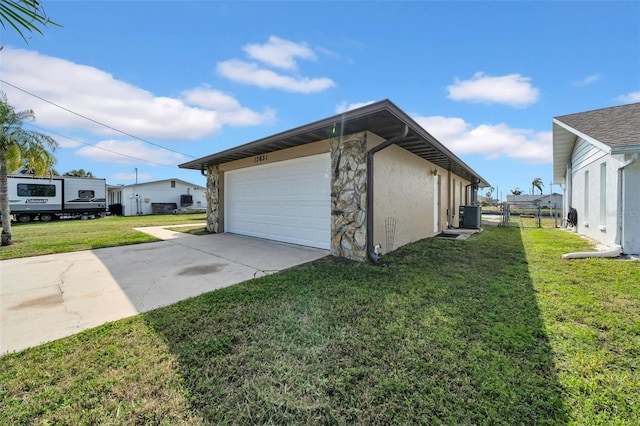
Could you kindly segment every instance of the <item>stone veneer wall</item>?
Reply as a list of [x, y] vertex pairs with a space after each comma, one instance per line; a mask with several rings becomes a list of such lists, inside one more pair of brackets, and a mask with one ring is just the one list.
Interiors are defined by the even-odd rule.
[[365, 132], [332, 139], [331, 143], [331, 251], [333, 255], [363, 262], [367, 259], [366, 248], [366, 242], [367, 234], [366, 229], [367, 177], [366, 154], [367, 150]]
[[206, 228], [208, 232], [217, 233], [219, 229], [219, 186], [220, 182], [219, 169], [219, 165], [207, 166], [207, 189], [206, 193], [207, 201], [207, 221]]

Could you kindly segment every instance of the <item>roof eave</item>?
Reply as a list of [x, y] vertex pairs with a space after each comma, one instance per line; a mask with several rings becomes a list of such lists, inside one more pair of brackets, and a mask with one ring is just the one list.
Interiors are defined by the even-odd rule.
[[375, 112], [384, 110], [393, 105], [391, 101], [387, 99], [323, 119], [250, 142], [204, 157], [184, 163], [178, 165], [179, 168], [187, 168], [201, 170], [200, 165], [216, 164], [214, 160], [227, 156], [260, 147], [272, 142], [301, 135], [307, 133], [330, 127], [343, 121], [355, 119]]
[[633, 146], [628, 146], [612, 147], [611, 150], [611, 154], [613, 155], [628, 154], [640, 153], [640, 145], [635, 145]]
[[[234, 159], [246, 158], [284, 148], [280, 147], [273, 147], [277, 142], [298, 137], [325, 132], [327, 138], [332, 137], [328, 129], [335, 129], [335, 134], [342, 134], [344, 127], [350, 123], [373, 114], [386, 111], [396, 118], [400, 124], [406, 124], [414, 134], [423, 140], [452, 161], [458, 164], [460, 169], [475, 179], [480, 187], [486, 187], [491, 186], [488, 182], [439, 142], [416, 122], [388, 99], [381, 101], [339, 114], [298, 127], [204, 157], [178, 165], [182, 168], [201, 170], [210, 165], [219, 164], [230, 161], [230, 157]], [[310, 142], [302, 142], [301, 145]]]
[[553, 141], [553, 184], [560, 184], [564, 183], [566, 171], [566, 167], [571, 157], [573, 149], [577, 136], [567, 128], [568, 126], [554, 118], [553, 123], [552, 135]]

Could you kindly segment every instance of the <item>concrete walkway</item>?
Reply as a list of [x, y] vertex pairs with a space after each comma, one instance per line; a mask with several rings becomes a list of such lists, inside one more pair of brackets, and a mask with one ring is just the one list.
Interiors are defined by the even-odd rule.
[[324, 250], [229, 234], [220, 234], [196, 236], [168, 230], [163, 227], [136, 228], [164, 240], [160, 242], [0, 261], [0, 355], [68, 336], [89, 328], [177, 302], [184, 299], [317, 259], [330, 254]]

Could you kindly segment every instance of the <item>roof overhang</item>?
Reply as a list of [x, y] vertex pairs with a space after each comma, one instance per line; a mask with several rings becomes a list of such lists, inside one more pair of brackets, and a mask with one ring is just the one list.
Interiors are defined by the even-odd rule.
[[631, 154], [640, 153], [640, 145], [634, 145], [636, 146], [631, 146], [615, 147], [611, 149], [611, 154], [614, 155], [618, 155]]
[[553, 125], [553, 183], [559, 185], [564, 183], [566, 172], [566, 168], [572, 154], [573, 148], [577, 139], [577, 135], [570, 131], [565, 124], [553, 118]]
[[221, 164], [323, 140], [341, 135], [347, 135], [367, 131], [371, 132], [387, 140], [401, 133], [405, 125], [409, 128], [407, 136], [395, 144], [418, 156], [473, 183], [477, 183], [481, 187], [490, 187], [489, 183], [432, 136], [410, 117], [389, 100], [384, 100], [378, 102], [261, 139], [214, 154], [187, 162], [179, 165], [180, 168], [203, 170], [212, 165]]
[[583, 139], [605, 152], [611, 153], [611, 148], [605, 144], [590, 136], [575, 129], [554, 117], [553, 122], [553, 184], [563, 184], [566, 174], [566, 168], [571, 158], [575, 144], [578, 138]]

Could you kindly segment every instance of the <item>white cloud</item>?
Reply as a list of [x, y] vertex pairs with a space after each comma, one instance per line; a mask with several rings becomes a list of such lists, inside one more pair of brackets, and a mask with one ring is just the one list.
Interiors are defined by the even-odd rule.
[[474, 127], [460, 118], [439, 116], [421, 117], [413, 117], [420, 125], [453, 152], [457, 154], [472, 154], [481, 155], [488, 159], [509, 158], [527, 163], [540, 164], [552, 162], [552, 132], [536, 132], [532, 130], [512, 128], [503, 123], [494, 125], [488, 124], [482, 124]]
[[354, 103], [347, 103], [346, 101], [342, 101], [336, 108], [336, 113], [341, 113], [355, 109], [374, 103], [375, 101], [358, 102]]
[[217, 66], [217, 70], [219, 74], [231, 80], [242, 83], [256, 86], [267, 89], [278, 89], [290, 92], [310, 94], [311, 93], [320, 92], [336, 85], [330, 78], [315, 78], [291, 76], [279, 74], [271, 70], [261, 68], [256, 64], [234, 59], [226, 61], [219, 62]]
[[248, 44], [242, 48], [248, 54], [250, 58], [260, 61], [270, 66], [288, 70], [297, 70], [297, 65], [296, 58], [315, 60], [316, 56], [313, 50], [308, 47], [305, 43], [297, 43], [289, 40], [285, 40], [271, 35], [268, 42], [264, 44]]
[[628, 103], [633, 103], [640, 102], [640, 91], [635, 91], [637, 92], [632, 92], [619, 96], [616, 100], [621, 102]]
[[276, 111], [272, 109], [266, 109], [263, 113], [258, 113], [248, 108], [240, 108], [229, 111], [220, 111], [219, 113], [220, 119], [230, 126], [249, 126], [268, 123], [272, 123], [276, 121]]
[[[78, 64], [62, 59], [39, 54], [32, 51], [13, 49], [5, 47], [2, 52], [3, 57], [0, 66], [0, 72], [4, 80], [54, 103], [112, 127], [139, 137], [166, 140], [193, 140], [216, 134], [225, 124], [254, 125], [273, 119], [273, 110], [263, 114], [241, 107], [238, 101], [217, 91], [217, 100], [209, 94], [198, 100], [198, 89], [185, 91], [184, 99], [157, 96], [150, 92], [117, 79], [112, 75], [93, 67]], [[120, 134], [6, 85], [2, 85], [11, 103], [18, 109], [34, 109], [39, 125], [61, 129], [85, 130], [100, 135]], [[220, 114], [218, 109], [224, 110], [225, 114]], [[250, 114], [252, 119], [245, 119]]]
[[187, 104], [218, 110], [232, 110], [240, 108], [240, 102], [234, 98], [220, 91], [204, 86], [203, 87], [182, 91], [182, 98]]
[[76, 151], [76, 155], [89, 160], [100, 162], [124, 164], [138, 164], [143, 159], [148, 162], [155, 163], [159, 165], [176, 165], [186, 160], [185, 157], [180, 154], [151, 146], [141, 141], [135, 140], [104, 140], [92, 146], [88, 146], [81, 148]]
[[138, 172], [136, 177], [136, 173], [126, 173], [120, 172], [122, 173], [114, 173], [109, 176], [109, 182], [122, 182], [128, 185], [135, 183], [137, 177], [138, 182], [142, 182], [151, 181], [154, 177], [150, 174], [146, 173]]
[[[330, 78], [325, 77], [313, 78], [305, 76], [297, 75], [298, 65], [297, 59], [316, 60], [316, 53], [304, 43], [299, 43], [274, 36], [270, 36], [268, 42], [264, 44], [248, 44], [242, 48], [252, 61], [246, 61], [238, 59], [234, 59], [218, 62], [217, 71], [220, 75], [233, 81], [260, 87], [266, 89], [277, 89], [289, 92], [306, 94], [320, 92], [336, 85]], [[284, 71], [284, 73], [274, 71], [269, 68], [277, 68]]]
[[593, 74], [595, 75], [590, 75], [586, 77], [581, 80], [574, 82], [574, 85], [580, 87], [588, 86], [596, 82], [602, 78], [599, 74]]
[[448, 98], [455, 100], [467, 101], [477, 103], [495, 103], [504, 104], [516, 107], [524, 107], [534, 103], [539, 99], [539, 90], [530, 84], [531, 78], [522, 76], [519, 74], [511, 74], [503, 76], [489, 76], [481, 72], [475, 74], [470, 80], [462, 80], [456, 79], [454, 84], [447, 86], [449, 93]]
[[206, 87], [195, 88], [182, 93], [183, 100], [188, 104], [217, 110], [217, 114], [220, 121], [233, 126], [246, 126], [255, 125], [273, 122], [276, 116], [275, 110], [267, 109], [261, 113], [256, 112], [248, 108], [242, 107], [236, 99], [220, 91]]

